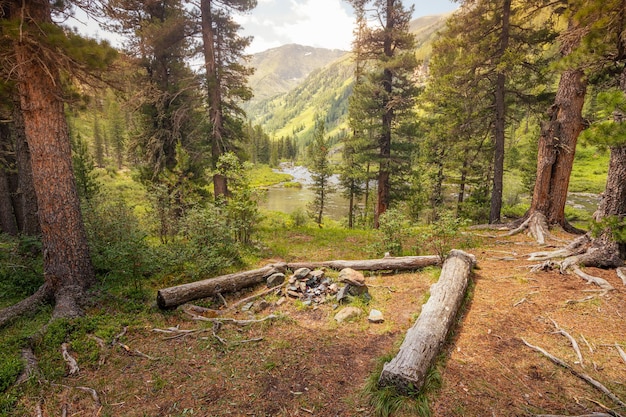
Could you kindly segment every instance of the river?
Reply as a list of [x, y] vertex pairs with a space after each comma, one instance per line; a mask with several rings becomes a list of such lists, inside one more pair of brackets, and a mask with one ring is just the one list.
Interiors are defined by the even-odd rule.
[[[294, 165], [290, 163], [283, 163], [276, 171], [289, 174], [293, 177], [293, 181], [302, 184], [302, 187], [284, 187], [280, 184], [267, 188], [264, 200], [259, 204], [264, 209], [286, 213], [291, 213], [299, 209], [306, 211], [308, 204], [314, 200], [314, 193], [311, 188], [312, 182], [311, 174], [306, 167]], [[337, 175], [333, 175], [329, 182], [337, 191], [329, 195], [326, 204], [324, 215], [333, 220], [342, 220], [346, 218], [348, 213], [348, 200], [343, 197], [339, 188], [339, 179]], [[566, 205], [592, 213], [596, 210], [600, 198], [598, 194], [586, 193], [569, 193]]]

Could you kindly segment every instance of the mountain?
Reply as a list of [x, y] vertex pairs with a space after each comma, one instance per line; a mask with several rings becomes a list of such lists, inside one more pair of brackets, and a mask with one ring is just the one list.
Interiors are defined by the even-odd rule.
[[[257, 69], [255, 75], [248, 80], [256, 97], [244, 107], [253, 125], [261, 125], [266, 132], [276, 138], [296, 135], [299, 145], [304, 146], [312, 138], [315, 116], [321, 116], [325, 119], [327, 134], [331, 137], [331, 141], [337, 140], [346, 133], [348, 99], [351, 92], [353, 80], [353, 63], [350, 52], [322, 49], [290, 44], [253, 55], [251, 65]], [[416, 57], [426, 63], [432, 52], [432, 43], [438, 31], [445, 27], [445, 23], [450, 14], [421, 17], [412, 21], [410, 25], [411, 31], [417, 36]]]
[[287, 92], [303, 82], [310, 73], [346, 55], [347, 51], [323, 49], [293, 44], [289, 44], [252, 55], [249, 66], [255, 68], [255, 72], [249, 79], [249, 84], [255, 93], [252, 103], [271, 98], [282, 93]]

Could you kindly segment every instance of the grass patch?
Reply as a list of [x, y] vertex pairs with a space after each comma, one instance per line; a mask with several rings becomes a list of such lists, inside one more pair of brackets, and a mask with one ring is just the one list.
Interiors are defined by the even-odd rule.
[[284, 173], [276, 172], [270, 167], [267, 165], [256, 164], [258, 165], [254, 165], [250, 171], [248, 171], [248, 176], [250, 179], [250, 186], [253, 188], [264, 187], [290, 181], [293, 177], [291, 175]]

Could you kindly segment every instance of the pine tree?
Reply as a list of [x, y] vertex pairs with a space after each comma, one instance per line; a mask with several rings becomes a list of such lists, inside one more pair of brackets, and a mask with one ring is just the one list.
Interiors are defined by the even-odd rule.
[[[380, 0], [370, 1], [354, 0], [350, 2], [356, 10], [358, 23], [357, 34], [353, 48], [357, 58], [357, 71], [364, 71], [361, 79], [354, 85], [353, 95], [357, 97], [350, 103], [351, 119], [359, 118], [369, 125], [358, 127], [352, 126], [356, 136], [373, 140], [372, 147], [376, 146], [377, 152], [376, 163], [378, 167], [377, 180], [377, 199], [374, 226], [378, 228], [378, 219], [388, 208], [392, 199], [392, 186], [403, 182], [397, 180], [406, 170], [410, 160], [410, 153], [404, 145], [412, 141], [409, 132], [404, 125], [413, 121], [412, 111], [418, 89], [412, 77], [417, 64], [413, 51], [415, 39], [408, 29], [413, 9], [406, 10], [400, 0]], [[377, 26], [369, 26], [364, 22], [377, 22]], [[370, 4], [375, 7], [370, 12], [367, 8]]]
[[309, 159], [309, 168], [312, 177], [313, 183], [311, 187], [314, 193], [314, 200], [310, 203], [309, 208], [310, 214], [321, 227], [325, 207], [329, 193], [334, 192], [330, 183], [330, 178], [332, 174], [332, 168], [328, 159], [329, 151], [328, 141], [326, 137], [325, 125], [324, 121], [318, 118], [316, 122], [314, 140], [308, 147]]

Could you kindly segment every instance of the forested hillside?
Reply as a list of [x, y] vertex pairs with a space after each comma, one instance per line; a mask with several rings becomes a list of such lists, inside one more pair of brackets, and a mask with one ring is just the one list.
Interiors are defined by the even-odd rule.
[[[347, 128], [347, 106], [354, 78], [354, 56], [340, 51], [327, 51], [295, 45], [287, 45], [282, 47], [253, 55], [250, 65], [257, 69], [255, 75], [249, 80], [255, 96], [245, 108], [253, 124], [259, 124], [267, 133], [276, 138], [287, 137], [295, 137], [300, 146], [305, 146], [312, 139], [315, 117], [322, 117], [325, 121], [329, 135], [336, 139], [344, 135]], [[448, 15], [419, 17], [411, 22], [410, 29], [416, 36], [416, 57], [426, 63], [431, 54], [432, 43], [437, 32], [443, 28]], [[307, 71], [303, 68], [313, 68], [315, 71]], [[426, 64], [421, 71], [427, 71]]]

